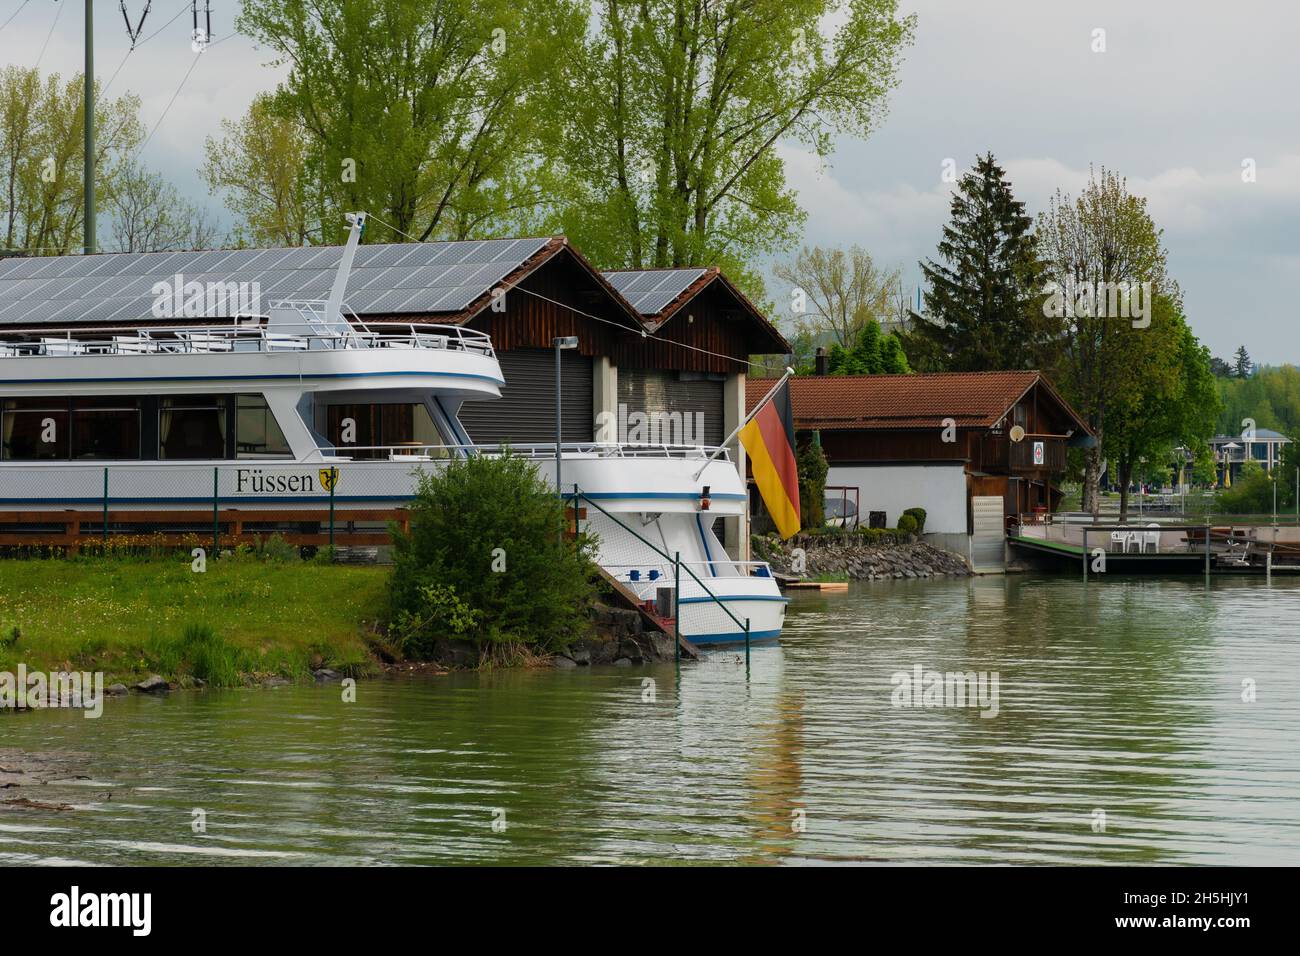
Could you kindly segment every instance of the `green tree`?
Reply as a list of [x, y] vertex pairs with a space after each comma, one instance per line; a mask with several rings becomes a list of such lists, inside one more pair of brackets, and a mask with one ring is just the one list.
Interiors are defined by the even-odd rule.
[[819, 529], [825, 525], [824, 504], [826, 479], [829, 467], [818, 435], [815, 431], [803, 441], [798, 450], [796, 460], [799, 488], [801, 525], [803, 529]]
[[[321, 0], [307, 5], [297, 0], [245, 0], [237, 28], [276, 53], [290, 71], [272, 99], [276, 113], [304, 129], [310, 143], [309, 173], [326, 196], [319, 219], [324, 241], [339, 241], [346, 228], [341, 212], [367, 209], [397, 229], [423, 240], [496, 234], [531, 220], [544, 200], [548, 171], [538, 160], [539, 133], [558, 118], [541, 107], [538, 94], [542, 81], [564, 68], [581, 44], [586, 23], [584, 6], [576, 0]], [[270, 170], [258, 168], [250, 179], [259, 183], [273, 177]], [[371, 235], [386, 236], [389, 228], [374, 220]]]
[[[1272, 513], [1274, 504], [1274, 477], [1259, 462], [1247, 459], [1243, 464], [1239, 476], [1233, 480], [1232, 487], [1218, 491], [1216, 502], [1218, 511], [1225, 514], [1259, 515]], [[1279, 483], [1277, 487], [1278, 508], [1284, 508], [1289, 501], [1285, 483]]]
[[1025, 214], [1024, 204], [1015, 199], [1005, 173], [990, 153], [978, 159], [973, 169], [962, 175], [951, 201], [950, 218], [938, 247], [940, 261], [926, 260], [920, 264], [928, 284], [925, 294], [926, 316], [915, 318], [909, 336], [927, 340], [930, 347], [916, 350], [940, 366], [930, 371], [975, 371], [1034, 368], [1054, 328], [1042, 311], [1041, 266], [1037, 258], [1031, 218]]
[[390, 583], [390, 598], [393, 620], [418, 633], [417, 647], [436, 637], [462, 637], [491, 645], [538, 645], [549, 650], [564, 645], [587, 629], [586, 610], [594, 593], [593, 543], [583, 535], [575, 542], [561, 537], [565, 510], [553, 490], [538, 478], [533, 465], [524, 458], [507, 455], [499, 457], [478, 456], [450, 462], [439, 470], [421, 476], [411, 510], [411, 533], [393, 530], [394, 568]]
[[208, 137], [205, 142], [205, 162], [200, 172], [212, 192], [224, 193], [226, 206], [236, 216], [235, 240], [252, 245], [299, 246], [321, 239], [321, 217], [325, 196], [314, 173], [311, 144], [304, 125], [296, 118], [277, 115], [271, 95], [257, 96], [239, 121], [222, 120], [220, 138]]
[[[1160, 349], [1145, 347], [1156, 342], [1156, 335], [1143, 340], [1142, 318], [1131, 318], [1134, 304], [1154, 312], [1154, 302], [1167, 295], [1165, 257], [1159, 231], [1146, 210], [1146, 199], [1129, 194], [1125, 180], [1104, 168], [1092, 174], [1082, 194], [1075, 200], [1058, 190], [1039, 222], [1038, 239], [1046, 276], [1057, 290], [1065, 290], [1072, 304], [1055, 344], [1056, 354], [1048, 370], [1099, 439], [1096, 446], [1084, 450], [1082, 509], [1098, 515], [1101, 466], [1104, 459], [1117, 457], [1123, 445], [1110, 442], [1107, 430], [1112, 423], [1133, 421], [1133, 410], [1151, 388], [1168, 388], [1169, 369], [1161, 369]], [[1138, 295], [1123, 301], [1124, 311], [1110, 295], [1095, 296], [1095, 290], [1133, 289]]]
[[762, 298], [756, 258], [789, 245], [805, 218], [776, 149], [779, 142], [801, 146], [823, 160], [831, 154], [835, 135], [865, 136], [879, 123], [896, 78], [902, 50], [910, 43], [916, 18], [897, 16], [897, 0], [636, 0], [602, 0], [590, 37], [563, 59], [573, 70], [556, 69], [547, 114], [553, 122], [555, 162], [566, 186], [558, 204], [559, 225], [599, 266], [640, 268], [719, 264], [755, 298]]
[[1240, 435], [1252, 428], [1274, 430], [1293, 439], [1300, 438], [1300, 369], [1290, 365], [1275, 367], [1262, 367], [1248, 378], [1217, 378], [1216, 385], [1222, 404], [1217, 430], [1219, 434]]
[[792, 261], [775, 265], [773, 275], [791, 286], [791, 300], [802, 300], [808, 309], [803, 323], [815, 334], [828, 335], [843, 348], [852, 348], [865, 325], [872, 320], [882, 325], [892, 320], [895, 314], [894, 296], [900, 283], [900, 269], [887, 270], [877, 266], [868, 252], [858, 246], [845, 249], [804, 246]]
[[1250, 376], [1253, 366], [1249, 354], [1243, 344], [1234, 352], [1233, 369], [1234, 374], [1239, 378], [1246, 378]]
[[1129, 328], [1122, 332], [1127, 342], [1126, 354], [1142, 371], [1142, 384], [1123, 400], [1108, 404], [1105, 425], [1108, 452], [1113, 461], [1120, 490], [1120, 522], [1128, 519], [1128, 487], [1143, 462], [1157, 464], [1166, 475], [1177, 447], [1206, 448], [1219, 414], [1219, 400], [1209, 363], [1210, 355], [1187, 326], [1178, 299], [1162, 295], [1154, 301], [1150, 325], [1144, 328]]
[[860, 328], [852, 348], [847, 350], [835, 343], [828, 352], [827, 372], [833, 375], [903, 374], [911, 371], [899, 340], [894, 334], [883, 334], [876, 320], [870, 319]]
[[[67, 254], [84, 243], [83, 164], [83, 80], [77, 73], [64, 82], [57, 73], [42, 77], [38, 70], [11, 66], [0, 70], [0, 164], [5, 182], [0, 195], [0, 221], [3, 225], [3, 247], [41, 255]], [[129, 94], [110, 100], [101, 100], [96, 106], [95, 176], [97, 197], [106, 211], [111, 208], [144, 134], [138, 116], [139, 98]]]

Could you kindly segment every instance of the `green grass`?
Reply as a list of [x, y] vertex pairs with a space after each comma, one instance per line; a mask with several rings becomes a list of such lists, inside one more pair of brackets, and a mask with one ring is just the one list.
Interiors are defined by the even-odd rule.
[[251, 678], [275, 675], [305, 679], [314, 664], [354, 675], [374, 666], [365, 637], [383, 609], [388, 568], [244, 560], [208, 561], [206, 573], [193, 573], [188, 554], [145, 559], [120, 557], [34, 560], [0, 560], [0, 670], [13, 671], [20, 661], [33, 669], [103, 670], [109, 682], [157, 673], [185, 684], [199, 677], [214, 686], [233, 686]]
[[847, 571], [829, 571], [820, 573], [810, 580], [819, 583], [841, 583], [850, 581]]

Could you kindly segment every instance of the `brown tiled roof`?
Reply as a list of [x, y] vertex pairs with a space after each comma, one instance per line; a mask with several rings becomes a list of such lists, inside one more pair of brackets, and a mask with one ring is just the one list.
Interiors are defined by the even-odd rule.
[[[1079, 418], [1039, 372], [1033, 370], [956, 373], [860, 376], [799, 376], [791, 379], [793, 409], [797, 428], [812, 430], [879, 430], [936, 427], [947, 417], [954, 420], [958, 428], [985, 428], [996, 424], [1015, 404], [1039, 380], [1073, 418]], [[775, 383], [770, 379], [749, 378], [746, 384], [747, 408], [752, 408]], [[1078, 420], [1079, 429], [1087, 431], [1086, 424]]]

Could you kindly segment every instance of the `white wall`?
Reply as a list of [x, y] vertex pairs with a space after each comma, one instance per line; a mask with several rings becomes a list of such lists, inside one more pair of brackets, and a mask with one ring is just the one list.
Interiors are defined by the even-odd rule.
[[964, 466], [960, 463], [938, 463], [931, 465], [880, 465], [830, 466], [826, 485], [857, 487], [859, 491], [860, 520], [865, 527], [870, 511], [886, 511], [887, 526], [896, 527], [899, 517], [907, 508], [921, 507], [926, 509], [925, 533], [967, 533], [967, 490]]

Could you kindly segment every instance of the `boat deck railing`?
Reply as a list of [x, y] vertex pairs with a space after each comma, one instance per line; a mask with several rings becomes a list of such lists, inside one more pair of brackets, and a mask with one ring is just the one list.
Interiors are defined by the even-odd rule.
[[[507, 453], [519, 457], [538, 460], [554, 459], [557, 446], [553, 443], [519, 444], [411, 445], [319, 447], [321, 454], [330, 458], [351, 458], [361, 460], [432, 461], [467, 454], [501, 455]], [[639, 458], [703, 460], [712, 456], [719, 462], [729, 462], [729, 454], [725, 448], [706, 446], [660, 444], [656, 445], [593, 441], [585, 442], [560, 443], [561, 455], [576, 455], [597, 458]]]
[[392, 322], [373, 322], [344, 330], [278, 332], [263, 324], [200, 326], [148, 327], [133, 326], [90, 329], [34, 329], [6, 330], [0, 338], [0, 357], [47, 357], [296, 351], [350, 349], [427, 349], [457, 351], [495, 357], [490, 335], [458, 326]]
[[[674, 562], [670, 559], [659, 562], [645, 562], [626, 564], [602, 563], [602, 567], [616, 576], [620, 581], [632, 585], [654, 584], [660, 586], [670, 586], [673, 581]], [[772, 577], [770, 565], [767, 561], [740, 561], [724, 556], [713, 560], [681, 561], [682, 568], [699, 569], [701, 574], [711, 577]], [[719, 574], [719, 569], [726, 573]]]

